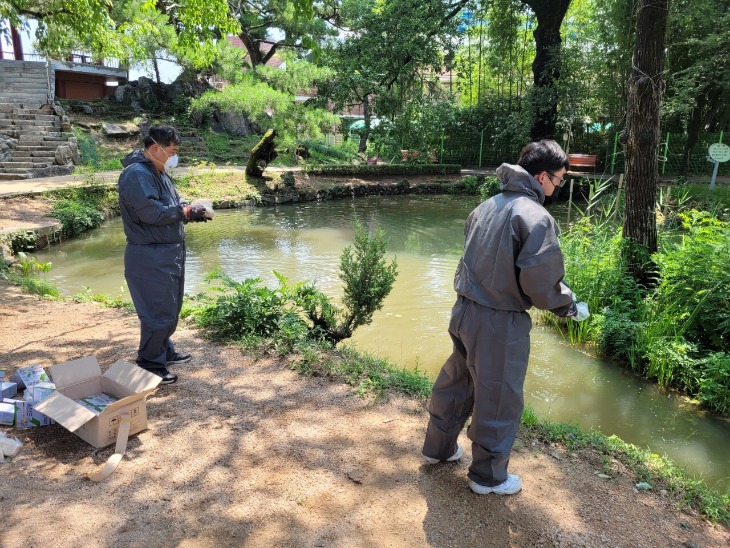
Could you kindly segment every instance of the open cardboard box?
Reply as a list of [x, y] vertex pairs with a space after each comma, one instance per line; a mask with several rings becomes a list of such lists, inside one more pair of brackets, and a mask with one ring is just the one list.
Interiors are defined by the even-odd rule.
[[[115, 443], [120, 446], [118, 436], [122, 422], [129, 422], [129, 430], [127, 435], [133, 435], [147, 428], [146, 396], [153, 391], [161, 381], [161, 377], [119, 359], [103, 375], [95, 355], [83, 358], [51, 366], [49, 370], [56, 386], [55, 392], [34, 406], [36, 410], [48, 416], [87, 442], [95, 447], [103, 447]], [[100, 412], [96, 413], [75, 401], [84, 397], [101, 393], [108, 394], [118, 399]], [[123, 445], [126, 447], [126, 436]]]

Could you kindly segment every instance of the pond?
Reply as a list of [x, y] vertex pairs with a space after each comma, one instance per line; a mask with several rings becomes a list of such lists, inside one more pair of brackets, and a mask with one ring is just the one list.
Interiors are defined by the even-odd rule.
[[[387, 231], [389, 255], [397, 257], [399, 273], [392, 292], [370, 326], [361, 327], [348, 343], [408, 368], [417, 367], [433, 378], [450, 352], [450, 341], [446, 329], [455, 295], [452, 286], [453, 274], [461, 252], [464, 219], [478, 202], [476, 197], [450, 196], [395, 196], [239, 210], [219, 211], [213, 223], [188, 225], [188, 253], [186, 291], [190, 294], [206, 288], [205, 274], [219, 267], [236, 279], [259, 277], [270, 287], [277, 284], [273, 269], [293, 281], [314, 280], [319, 288], [335, 298], [342, 293], [338, 272], [340, 251], [352, 242], [355, 216], [372, 229], [377, 227]], [[730, 421], [704, 415], [680, 399], [626, 373], [622, 368], [566, 345], [556, 332], [540, 326], [533, 329], [531, 358], [525, 388], [526, 402], [541, 415], [615, 435], [638, 446], [666, 455], [723, 491], [730, 487]], [[39, 261], [54, 263], [48, 278], [67, 296], [88, 287], [97, 292], [129, 300], [123, 277], [123, 253], [125, 242], [120, 219], [111, 220], [92, 232], [36, 254]], [[565, 217], [565, 210], [557, 206], [553, 213], [558, 220]]]

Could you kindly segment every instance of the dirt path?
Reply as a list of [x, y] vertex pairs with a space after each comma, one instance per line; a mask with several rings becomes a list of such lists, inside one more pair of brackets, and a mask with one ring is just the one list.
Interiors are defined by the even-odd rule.
[[[465, 477], [471, 456], [468, 448], [460, 464], [426, 466], [418, 455], [427, 418], [423, 404], [397, 397], [377, 404], [353, 395], [347, 387], [321, 378], [303, 378], [276, 359], [253, 360], [237, 349], [216, 346], [202, 339], [194, 328], [182, 325], [176, 337], [179, 347], [194, 353], [194, 360], [174, 368], [181, 378], [176, 384], [160, 388], [148, 400], [149, 430], [131, 438], [120, 468], [105, 482], [93, 484], [82, 476], [97, 469], [113, 451], [109, 448], [96, 450], [59, 425], [25, 430], [2, 429], [24, 441], [20, 455], [0, 466], [0, 546], [296, 546], [341, 547], [457, 546], [524, 547], [532, 546], [721, 547], [730, 545], [730, 532], [677, 511], [666, 495], [633, 491], [633, 477], [620, 471], [614, 479], [604, 480], [595, 475], [601, 461], [591, 464], [591, 455], [571, 454], [520, 436], [510, 468], [523, 476], [524, 492], [511, 497], [477, 496], [469, 491]], [[0, 284], [0, 368], [11, 369], [36, 362], [44, 366], [94, 353], [104, 368], [117, 359], [134, 359], [138, 329], [136, 316], [90, 304], [62, 303], [37, 299]]]

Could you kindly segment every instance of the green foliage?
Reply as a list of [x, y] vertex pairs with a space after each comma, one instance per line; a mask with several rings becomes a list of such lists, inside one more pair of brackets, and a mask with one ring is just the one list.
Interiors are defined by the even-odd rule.
[[213, 305], [205, 306], [196, 314], [198, 324], [207, 329], [210, 336], [218, 340], [240, 340], [247, 337], [269, 340], [275, 339], [288, 343], [304, 339], [307, 333], [307, 326], [302, 318], [292, 309], [286, 288], [271, 289], [261, 286], [260, 278], [248, 279], [238, 283], [220, 270], [209, 275], [209, 279], [219, 278], [223, 284], [223, 291], [232, 291], [218, 297]]
[[35, 250], [37, 245], [37, 235], [33, 230], [29, 230], [22, 232], [16, 232], [8, 235], [6, 239], [13, 254], [17, 254], [20, 252], [27, 252]]
[[492, 176], [488, 176], [484, 178], [484, 182], [478, 187], [478, 192], [483, 201], [500, 193], [501, 191], [501, 183], [497, 177]]
[[51, 194], [53, 209], [51, 215], [61, 221], [63, 234], [67, 237], [72, 237], [92, 228], [100, 226], [105, 218], [103, 209], [118, 207], [118, 199], [114, 187], [107, 185], [103, 185], [92, 182], [92, 186], [86, 187], [72, 188]]
[[716, 410], [719, 413], [723, 415], [730, 415], [730, 354], [722, 352], [718, 352], [710, 354], [696, 363], [695, 367], [698, 373], [699, 385], [697, 397], [701, 403]]
[[431, 394], [432, 382], [423, 374], [417, 370], [411, 371], [400, 368], [386, 360], [348, 348], [333, 350], [329, 343], [302, 343], [295, 348], [297, 353], [291, 367], [305, 375], [323, 375], [340, 380], [355, 388], [357, 393], [364, 396], [382, 397], [387, 391], [391, 391], [424, 400]]
[[[651, 257], [656, 266], [658, 283], [653, 289], [639, 287], [629, 275], [622, 259], [622, 248], [625, 244], [618, 229], [606, 219], [601, 224], [594, 224], [594, 218], [601, 218], [599, 206], [589, 207], [595, 216], [582, 218], [560, 237], [566, 268], [566, 281], [580, 298], [588, 303], [593, 316], [581, 323], [556, 319], [551, 315], [542, 316], [565, 332], [573, 343], [593, 341], [600, 352], [630, 366], [633, 371], [664, 386], [671, 386], [697, 397], [701, 404], [720, 413], [728, 413], [727, 397], [723, 393], [726, 381], [728, 347], [730, 343], [730, 311], [727, 306], [730, 299], [730, 225], [705, 213], [690, 211], [677, 215], [683, 226], [673, 230], [669, 224], [660, 234], [659, 251]], [[610, 196], [605, 202], [612, 203]]]
[[214, 288], [225, 294], [212, 301], [201, 298], [201, 305], [193, 313], [201, 326], [208, 329], [213, 338], [225, 340], [267, 340], [279, 347], [289, 349], [296, 343], [305, 340], [324, 340], [330, 343], [336, 343], [351, 336], [354, 329], [371, 322], [373, 313], [382, 307], [382, 302], [391, 290], [397, 271], [396, 260], [389, 264], [385, 260], [385, 238], [380, 230], [371, 238], [364, 227], [355, 223], [355, 245], [346, 247], [341, 256], [340, 276], [344, 284], [343, 308], [333, 304], [329, 298], [308, 282], [301, 282], [291, 285], [285, 277], [275, 273], [279, 281], [279, 288], [271, 289], [261, 286], [258, 278], [237, 282], [220, 271], [212, 273], [209, 278], [222, 280], [223, 287]]
[[[191, 116], [199, 123], [212, 116], [214, 112], [230, 112], [244, 115], [253, 125], [257, 132], [261, 133], [270, 127], [275, 128], [283, 140], [292, 141], [321, 138], [323, 133], [331, 131], [339, 122], [339, 118], [333, 115], [326, 110], [305, 104], [295, 104], [293, 93], [289, 92], [293, 78], [298, 78], [302, 75], [293, 70], [294, 76], [290, 77], [289, 71], [279, 71], [276, 79], [271, 78], [271, 84], [264, 81], [259, 73], [245, 73], [237, 84], [227, 86], [221, 91], [212, 90], [191, 101]], [[271, 86], [281, 86], [284, 91]]]
[[84, 167], [93, 172], [98, 171], [105, 171], [118, 170], [122, 169], [121, 162], [116, 152], [112, 151], [106, 150], [99, 145], [92, 135], [77, 128], [74, 128], [74, 133], [77, 138], [82, 161]]
[[25, 292], [45, 297], [58, 298], [60, 294], [57, 288], [45, 279], [45, 275], [49, 272], [52, 267], [52, 263], [39, 263], [34, 257], [20, 251], [17, 255], [17, 262], [13, 264], [13, 269], [7, 273], [7, 278], [12, 282], [22, 287]]
[[331, 165], [305, 166], [305, 173], [320, 175], [363, 176], [419, 175], [436, 175], [459, 174], [461, 170], [461, 165], [437, 164], [381, 164], [377, 165]]
[[730, 225], [702, 212], [693, 211], [679, 215], [686, 233], [678, 237], [667, 238], [662, 244], [662, 252], [653, 257], [660, 270], [661, 281], [656, 306], [663, 310], [676, 308], [673, 324], [680, 326], [686, 337], [709, 349], [730, 352], [730, 310], [727, 305], [730, 300]]
[[395, 260], [388, 265], [385, 259], [385, 252], [386, 240], [383, 231], [378, 231], [371, 239], [366, 228], [356, 221], [354, 248], [349, 246], [344, 249], [340, 261], [340, 277], [344, 284], [344, 291], [343, 302], [349, 313], [345, 325], [348, 338], [353, 330], [359, 326], [371, 323], [373, 313], [381, 308], [384, 299], [390, 293], [397, 274], [397, 264]]

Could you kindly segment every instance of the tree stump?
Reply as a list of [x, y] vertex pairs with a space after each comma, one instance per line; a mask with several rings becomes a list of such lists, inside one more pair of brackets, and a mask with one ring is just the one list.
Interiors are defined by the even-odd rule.
[[262, 177], [264, 171], [268, 164], [278, 156], [275, 150], [276, 145], [274, 141], [276, 134], [275, 129], [269, 129], [262, 138], [252, 150], [247, 163], [246, 174], [255, 177]]

